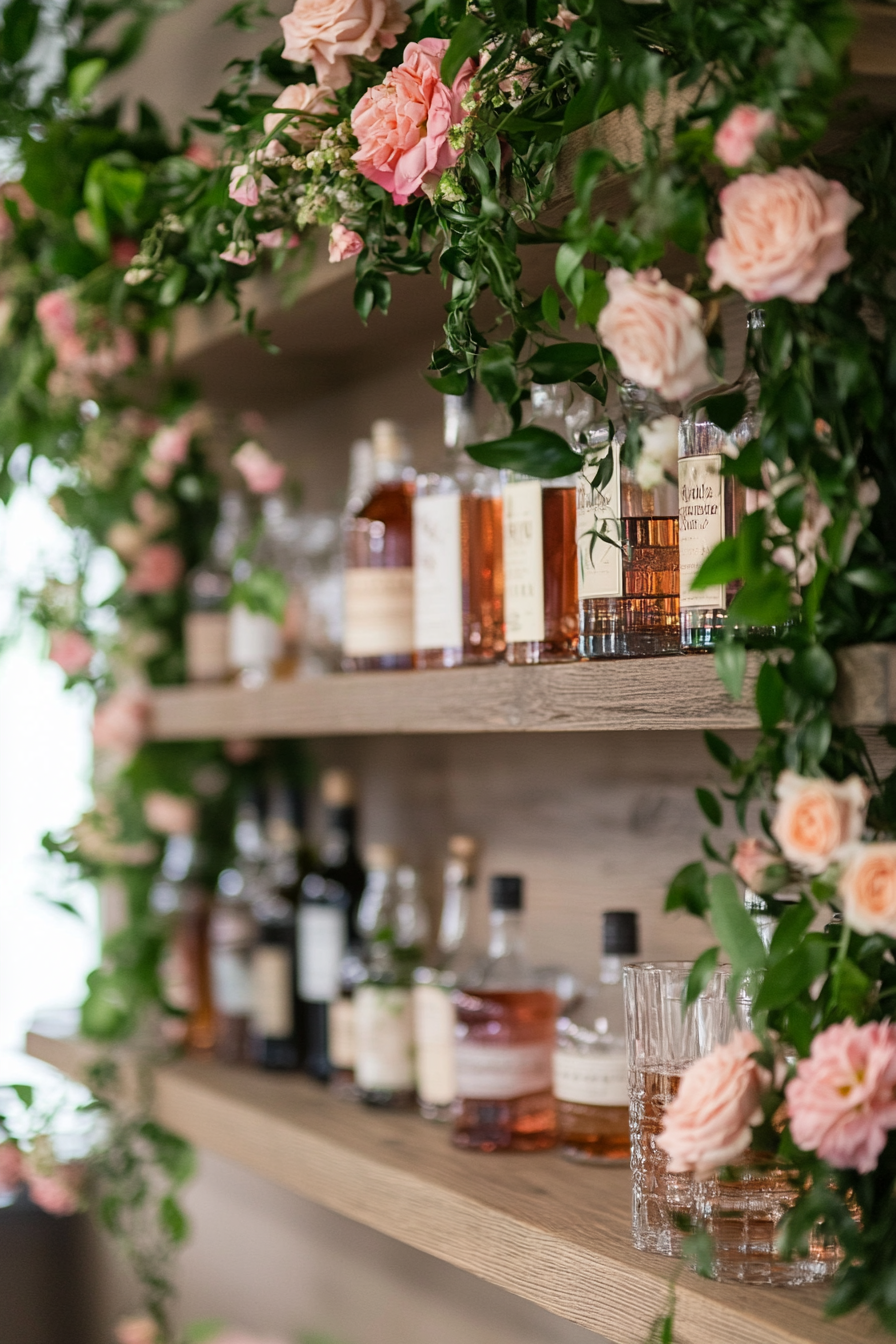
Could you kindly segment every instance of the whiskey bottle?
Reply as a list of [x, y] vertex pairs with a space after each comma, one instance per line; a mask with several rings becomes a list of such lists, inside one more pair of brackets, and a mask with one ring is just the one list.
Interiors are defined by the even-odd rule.
[[192, 834], [174, 834], [167, 840], [160, 873], [150, 891], [149, 906], [161, 921], [166, 935], [166, 947], [158, 971], [162, 996], [166, 1004], [180, 1015], [178, 1022], [167, 1029], [168, 1038], [194, 1054], [212, 1050], [215, 1038], [215, 1023], [210, 977], [208, 933], [210, 894], [205, 884], [201, 853]]
[[555, 1109], [552, 1091], [552, 1058], [557, 1005], [555, 993], [540, 987], [537, 975], [526, 961], [522, 928], [523, 882], [518, 876], [499, 876], [491, 879], [491, 899], [489, 957], [477, 982], [456, 991], [457, 1030], [455, 1056], [457, 1097], [454, 1112], [453, 1142], [458, 1146], [488, 1152], [511, 1149], [527, 1151], [551, 1147], [555, 1144]]
[[600, 962], [598, 985], [571, 1002], [558, 1022], [553, 1064], [554, 1091], [557, 1107], [558, 1139], [564, 1156], [574, 1161], [599, 1164], [628, 1163], [630, 1154], [628, 1073], [622, 979], [623, 964], [639, 954], [637, 913], [628, 911], [611, 911], [603, 915], [603, 955]]
[[472, 385], [468, 395], [444, 397], [445, 462], [441, 472], [418, 475], [413, 507], [414, 591], [414, 665], [420, 669], [493, 662], [503, 645], [500, 479], [498, 472], [475, 464], [463, 450], [476, 438]]
[[410, 1108], [414, 1099], [413, 1022], [411, 995], [414, 970], [423, 960], [429, 922], [418, 893], [417, 876], [411, 867], [397, 865], [397, 853], [388, 845], [369, 846], [366, 856], [368, 876], [358, 920], [364, 940], [365, 980], [355, 989], [355, 1081], [361, 1100], [371, 1105], [393, 1108]]
[[[634, 471], [621, 460], [627, 430], [622, 426], [611, 439], [607, 421], [588, 424], [576, 438], [583, 451], [583, 465], [577, 481], [576, 516], [579, 590], [580, 652], [585, 659], [654, 656], [679, 653], [679, 573], [677, 488], [669, 481], [648, 489], [641, 487]], [[619, 392], [625, 427], [635, 422], [644, 429], [661, 421], [669, 413], [653, 394], [632, 383], [623, 383]]]
[[709, 650], [726, 621], [727, 608], [739, 585], [735, 582], [693, 590], [691, 584], [707, 556], [723, 539], [735, 535], [746, 510], [746, 489], [735, 477], [721, 475], [724, 457], [735, 457], [760, 431], [760, 415], [758, 409], [760, 356], [764, 316], [762, 309], [752, 309], [748, 314], [747, 356], [741, 377], [730, 390], [743, 392], [748, 402], [745, 414], [729, 434], [708, 419], [703, 406], [690, 411], [682, 420], [679, 439], [679, 542], [681, 579], [680, 614], [681, 650], [688, 653]]
[[227, 679], [230, 668], [228, 657], [228, 622], [227, 601], [232, 585], [232, 568], [238, 546], [245, 538], [248, 528], [244, 501], [237, 491], [228, 491], [221, 496], [219, 520], [213, 533], [208, 560], [191, 572], [187, 579], [188, 611], [184, 623], [184, 640], [187, 677], [189, 681], [222, 682]]
[[371, 428], [376, 480], [369, 499], [362, 505], [353, 519], [346, 521], [345, 613], [343, 639], [343, 670], [350, 671], [411, 668], [413, 661], [414, 628], [412, 509], [415, 477], [410, 465], [410, 451], [397, 426], [390, 420], [377, 420]]
[[209, 936], [212, 990], [216, 1021], [215, 1056], [226, 1063], [248, 1062], [251, 1057], [249, 1027], [252, 1008], [252, 957], [257, 935], [254, 906], [260, 895], [264, 854], [260, 809], [257, 799], [250, 796], [242, 800], [238, 807], [234, 832], [235, 859], [233, 865], [220, 871], [209, 921]]
[[[502, 484], [504, 591], [505, 659], [514, 664], [572, 661], [578, 657], [578, 603], [576, 525], [576, 476], [543, 481], [506, 471]], [[532, 422], [568, 437], [565, 416], [573, 401], [567, 385], [533, 385], [531, 389]]]
[[446, 1121], [450, 1119], [456, 1093], [454, 1055], [456, 1018], [453, 995], [460, 978], [471, 971], [471, 953], [468, 937], [469, 909], [474, 880], [476, 842], [470, 836], [450, 837], [443, 881], [443, 902], [437, 942], [438, 958], [433, 966], [419, 966], [414, 973], [413, 1003], [418, 1107], [422, 1116], [427, 1120]]

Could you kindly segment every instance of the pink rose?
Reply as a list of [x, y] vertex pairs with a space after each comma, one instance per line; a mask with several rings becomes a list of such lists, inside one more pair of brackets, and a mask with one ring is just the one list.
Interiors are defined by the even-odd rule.
[[218, 255], [221, 259], [240, 266], [247, 266], [256, 260], [256, 253], [249, 245], [236, 245], [232, 243]]
[[304, 120], [302, 116], [287, 119], [283, 114], [287, 112], [302, 114], [306, 116], [317, 116], [336, 111], [330, 88], [300, 82], [284, 88], [272, 105], [281, 113], [268, 113], [264, 119], [264, 135], [275, 133], [280, 137], [288, 137], [304, 147], [311, 145], [319, 137], [321, 128], [319, 124]]
[[124, 1318], [119, 1321], [115, 1329], [115, 1337], [118, 1344], [159, 1344], [158, 1328], [153, 1320], [146, 1316]]
[[91, 642], [81, 633], [73, 629], [51, 631], [50, 638], [49, 659], [58, 664], [67, 675], [73, 675], [86, 669], [92, 660], [95, 650]]
[[149, 455], [157, 462], [175, 465], [182, 465], [187, 457], [192, 436], [192, 426], [179, 421], [173, 424], [164, 426], [155, 433], [149, 443]]
[[210, 1339], [209, 1344], [284, 1344], [284, 1341], [268, 1336], [263, 1337], [249, 1334], [239, 1330], [226, 1330]]
[[762, 840], [752, 837], [739, 841], [732, 862], [735, 871], [749, 889], [755, 892], [762, 892], [767, 871], [771, 866], [782, 863], [780, 857]]
[[103, 378], [111, 378], [124, 371], [136, 362], [138, 354], [136, 343], [131, 332], [124, 328], [114, 328], [111, 334], [111, 341], [107, 340], [88, 355], [89, 371]]
[[183, 575], [184, 563], [182, 553], [173, 545], [164, 541], [147, 546], [138, 556], [135, 565], [126, 579], [125, 586], [130, 592], [146, 595], [166, 592], [176, 587]]
[[16, 1143], [10, 1139], [0, 1143], [0, 1194], [7, 1195], [14, 1193], [24, 1179], [22, 1155]]
[[169, 529], [176, 521], [176, 512], [172, 505], [160, 499], [151, 491], [143, 489], [136, 492], [131, 502], [131, 506], [135, 516], [148, 535], [155, 536]]
[[668, 1169], [673, 1172], [694, 1171], [698, 1179], [704, 1179], [717, 1169], [735, 1162], [750, 1145], [752, 1127], [762, 1119], [761, 1096], [770, 1083], [770, 1075], [751, 1058], [761, 1044], [752, 1032], [736, 1031], [729, 1042], [691, 1064], [682, 1075], [678, 1093], [666, 1110], [657, 1143], [669, 1156]]
[[556, 25], [568, 31], [579, 16], [571, 11], [561, 4], [558, 9], [556, 17], [553, 21]]
[[883, 933], [890, 937], [896, 937], [896, 843], [872, 843], [849, 846], [844, 854], [846, 866], [840, 878], [838, 890], [843, 902], [843, 917], [851, 928], [864, 935]]
[[[814, 485], [810, 481], [805, 492], [803, 517], [796, 534], [795, 547], [787, 544], [775, 547], [771, 559], [787, 572], [796, 574], [798, 584], [802, 587], [811, 582], [817, 570], [817, 552], [823, 533], [833, 520], [829, 508], [822, 502]], [[773, 525], [779, 521], [772, 514]]]
[[352, 156], [362, 174], [391, 193], [395, 203], [401, 205], [427, 185], [435, 185], [445, 170], [455, 165], [462, 151], [451, 147], [447, 132], [465, 118], [461, 103], [475, 68], [473, 60], [466, 60], [450, 90], [441, 82], [441, 62], [449, 44], [446, 39], [426, 38], [405, 48], [404, 62], [388, 73], [383, 83], [368, 90], [353, 110], [350, 121], [360, 149]]
[[292, 12], [280, 20], [285, 39], [283, 54], [285, 59], [301, 64], [313, 63], [318, 83], [336, 89], [347, 85], [351, 78], [347, 56], [363, 56], [372, 61], [377, 59], [382, 50], [396, 46], [396, 35], [404, 31], [410, 21], [397, 0], [296, 0]]
[[615, 266], [608, 271], [606, 281], [610, 297], [599, 318], [596, 330], [601, 341], [615, 356], [623, 377], [658, 392], [668, 400], [682, 400], [713, 381], [707, 362], [707, 347], [702, 328], [702, 311], [698, 302], [663, 279], [658, 269], [641, 270], [634, 275]]
[[146, 738], [151, 708], [146, 692], [137, 687], [122, 687], [96, 707], [93, 724], [93, 742], [96, 749], [126, 758], [132, 757]]
[[105, 538], [106, 543], [125, 564], [134, 564], [146, 545], [147, 537], [144, 528], [137, 524], [129, 521], [118, 521], [110, 527]]
[[262, 174], [260, 180], [256, 178], [251, 167], [245, 163], [232, 167], [229, 188], [229, 197], [242, 206], [255, 207], [259, 202], [260, 194], [274, 186], [273, 180], [267, 174]]
[[158, 790], [148, 793], [143, 799], [143, 811], [145, 820], [149, 828], [162, 834], [173, 835], [187, 835], [195, 833], [198, 822], [198, 812], [196, 804], [193, 799]]
[[163, 462], [158, 462], [151, 458], [147, 458], [142, 465], [141, 470], [144, 477], [158, 489], [165, 489], [170, 485], [174, 472], [174, 464]]
[[826, 1029], [813, 1039], [809, 1058], [798, 1062], [796, 1076], [787, 1084], [786, 1093], [792, 1138], [800, 1148], [813, 1152], [836, 1168], [854, 1168], [863, 1174], [874, 1170], [887, 1139], [887, 1131], [896, 1127], [896, 1027], [887, 1022], [870, 1022], [859, 1028], [851, 1019]]
[[714, 151], [718, 159], [728, 167], [737, 168], [744, 166], [754, 156], [756, 140], [773, 129], [776, 121], [775, 114], [769, 110], [761, 110], [749, 104], [743, 104], [734, 109], [716, 132], [714, 139]]
[[82, 1174], [81, 1169], [71, 1164], [57, 1166], [51, 1174], [43, 1174], [33, 1169], [27, 1156], [24, 1165], [29, 1197], [32, 1202], [45, 1212], [57, 1216], [69, 1216], [77, 1212], [81, 1206], [81, 1196]]
[[781, 297], [800, 303], [814, 303], [826, 287], [830, 275], [847, 267], [851, 259], [845, 245], [847, 224], [863, 209], [839, 182], [828, 181], [806, 167], [784, 167], [768, 175], [746, 174], [726, 186], [719, 195], [722, 209], [722, 237], [710, 244], [706, 259], [712, 270], [711, 287], [718, 290], [727, 283], [752, 302]]
[[203, 168], [210, 171], [217, 167], [217, 158], [211, 147], [199, 142], [194, 142], [184, 151], [183, 156]]
[[250, 440], [243, 444], [233, 456], [232, 463], [240, 473], [250, 491], [257, 494], [270, 494], [280, 489], [286, 474], [286, 467], [273, 459], [259, 443]]
[[44, 294], [37, 300], [35, 311], [45, 339], [54, 347], [67, 337], [73, 337], [76, 333], [76, 308], [71, 294], [66, 290], [55, 290]]
[[[284, 231], [281, 227], [278, 229], [258, 234], [256, 241], [265, 248], [274, 249], [281, 247], [283, 243]], [[298, 235], [292, 234], [286, 244], [287, 249], [293, 249], [299, 246], [300, 240]]]
[[787, 860], [811, 874], [821, 874], [846, 845], [861, 838], [869, 796], [867, 788], [858, 776], [852, 776], [840, 784], [826, 778], [804, 778], [788, 770], [779, 775], [775, 794], [780, 803], [770, 830]]
[[360, 253], [364, 246], [364, 240], [358, 233], [347, 228], [340, 222], [332, 224], [329, 241], [329, 262], [338, 262], [352, 257]]

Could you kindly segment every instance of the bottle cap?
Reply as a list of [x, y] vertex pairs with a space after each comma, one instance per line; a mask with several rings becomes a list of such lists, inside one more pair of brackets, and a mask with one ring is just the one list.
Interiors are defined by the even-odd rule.
[[381, 419], [373, 422], [371, 429], [371, 436], [374, 457], [377, 462], [389, 462], [399, 464], [408, 463], [410, 456], [409, 449], [401, 429], [396, 422], [388, 419]]
[[603, 952], [607, 955], [637, 955], [639, 951], [638, 916], [635, 911], [608, 911], [603, 913]]
[[447, 849], [450, 856], [463, 859], [470, 859], [475, 856], [477, 849], [477, 841], [473, 837], [465, 835], [457, 835], [449, 837]]
[[372, 843], [366, 846], [364, 853], [365, 864], [366, 868], [378, 871], [390, 871], [396, 868], [399, 862], [399, 853], [396, 846], [380, 843]]
[[321, 781], [321, 797], [325, 806], [336, 808], [351, 806], [355, 800], [355, 786], [353, 777], [348, 771], [339, 769], [329, 769], [322, 774]]
[[490, 902], [492, 910], [507, 911], [520, 911], [523, 907], [523, 878], [515, 875], [496, 875], [490, 879]]

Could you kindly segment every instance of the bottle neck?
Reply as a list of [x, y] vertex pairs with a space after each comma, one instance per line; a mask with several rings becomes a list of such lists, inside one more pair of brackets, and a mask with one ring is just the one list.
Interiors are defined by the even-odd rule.
[[490, 929], [489, 936], [489, 959], [508, 957], [524, 960], [525, 955], [525, 943], [521, 911], [491, 910], [489, 918]]
[[324, 834], [321, 850], [321, 857], [325, 867], [334, 868], [342, 866], [354, 854], [356, 825], [355, 809], [351, 806], [326, 807], [324, 821]]
[[[463, 864], [449, 864], [446, 872], [442, 911], [437, 942], [439, 951], [443, 959], [447, 961], [459, 951], [464, 941], [468, 925], [470, 901], [470, 875]], [[456, 866], [457, 872], [451, 871]]]

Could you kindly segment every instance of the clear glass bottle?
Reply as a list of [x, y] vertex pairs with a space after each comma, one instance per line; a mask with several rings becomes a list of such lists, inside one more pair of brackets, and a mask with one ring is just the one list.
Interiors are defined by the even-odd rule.
[[228, 654], [228, 620], [227, 601], [232, 585], [232, 569], [237, 549], [246, 538], [248, 525], [244, 500], [237, 491], [227, 491], [220, 499], [219, 519], [212, 537], [209, 557], [187, 577], [188, 609], [184, 624], [184, 639], [187, 677], [189, 681], [210, 682], [226, 682], [230, 669]]
[[474, 463], [463, 450], [476, 439], [472, 385], [466, 396], [444, 396], [445, 461], [442, 471], [418, 476], [413, 506], [414, 538], [414, 665], [418, 668], [437, 668], [493, 662], [503, 649], [503, 587], [500, 473]]
[[[583, 451], [583, 466], [578, 478], [576, 502], [579, 588], [580, 652], [585, 659], [656, 656], [679, 653], [679, 569], [677, 488], [667, 481], [650, 490], [640, 487], [634, 471], [620, 460], [628, 424], [650, 425], [668, 414], [668, 409], [650, 392], [631, 382], [623, 383], [619, 392], [624, 422], [611, 440], [607, 421], [588, 423], [576, 437]], [[607, 462], [612, 462], [612, 472], [606, 480]]]
[[342, 670], [351, 671], [411, 668], [413, 661], [413, 572], [412, 505], [415, 481], [409, 446], [394, 421], [377, 420], [371, 429], [376, 478], [372, 493], [354, 517], [343, 525], [346, 547], [344, 627]]
[[261, 894], [264, 851], [260, 808], [257, 798], [245, 797], [238, 806], [234, 834], [235, 859], [233, 865], [220, 872], [209, 921], [209, 936], [212, 990], [216, 1021], [215, 1056], [226, 1063], [248, 1062], [251, 1058], [249, 1027], [252, 1008], [252, 959], [257, 933], [254, 907]]
[[556, 995], [540, 986], [537, 974], [526, 960], [522, 926], [523, 880], [516, 876], [493, 876], [490, 886], [491, 903], [489, 957], [475, 985], [456, 990], [457, 1029], [455, 1054], [457, 1097], [454, 1112], [453, 1140], [456, 1146], [488, 1152], [510, 1149], [528, 1151], [552, 1147], [556, 1137], [555, 1108], [552, 1091], [552, 1062], [557, 1004]]
[[450, 1121], [456, 1092], [454, 1059], [456, 1016], [452, 994], [460, 980], [470, 973], [472, 955], [468, 939], [469, 906], [475, 879], [476, 841], [468, 835], [449, 838], [447, 861], [444, 868], [442, 912], [437, 940], [438, 955], [434, 965], [418, 967], [414, 973], [413, 1005], [418, 1107], [425, 1120]]
[[194, 838], [187, 834], [175, 834], [168, 838], [159, 876], [150, 889], [150, 909], [162, 920], [166, 935], [166, 947], [158, 972], [162, 994], [166, 1003], [181, 1014], [181, 1024], [167, 1031], [169, 1038], [195, 1053], [203, 1053], [213, 1049], [215, 1038], [215, 1020], [211, 989], [208, 935], [210, 894], [205, 885], [201, 854]]
[[576, 997], [558, 1021], [553, 1066], [558, 1136], [563, 1156], [576, 1162], [606, 1164], [628, 1164], [630, 1158], [628, 1070], [622, 976], [623, 964], [638, 955], [638, 920], [635, 911], [610, 911], [603, 915], [603, 949], [597, 986]]
[[397, 867], [397, 853], [388, 845], [372, 845], [366, 851], [367, 883], [358, 918], [364, 939], [365, 980], [355, 989], [355, 1082], [361, 1099], [371, 1105], [405, 1109], [414, 1103], [413, 1019], [411, 996], [414, 969], [423, 961], [429, 921], [419, 896], [416, 872], [408, 866]]
[[681, 651], [694, 652], [710, 650], [725, 621], [728, 606], [738, 588], [737, 582], [691, 591], [691, 583], [704, 561], [718, 543], [736, 533], [746, 510], [746, 489], [736, 478], [721, 475], [723, 457], [734, 457], [759, 433], [760, 415], [758, 410], [760, 354], [764, 316], [760, 308], [748, 312], [747, 356], [741, 377], [730, 390], [743, 392], [747, 399], [747, 411], [729, 434], [706, 418], [705, 408], [697, 407], [682, 418], [679, 440], [679, 540], [681, 583], [680, 605]]
[[[578, 657], [578, 595], [576, 529], [576, 475], [546, 482], [512, 472], [502, 473], [505, 661], [515, 664], [573, 661]], [[542, 425], [568, 438], [565, 416], [573, 401], [568, 385], [531, 385], [531, 423]]]
[[[228, 659], [232, 674], [239, 684], [248, 689], [257, 689], [271, 680], [282, 666], [284, 655], [284, 624], [262, 610], [255, 610], [255, 602], [248, 600], [232, 602], [229, 613], [228, 640]], [[233, 578], [238, 583], [261, 589], [269, 572], [280, 576], [288, 565], [284, 555], [282, 530], [284, 505], [280, 497], [272, 496], [264, 500], [260, 531], [250, 558], [241, 555], [233, 564]]]
[[274, 1070], [294, 1070], [300, 1068], [304, 1052], [302, 1013], [298, 993], [297, 954], [297, 909], [301, 874], [299, 864], [301, 838], [298, 795], [279, 784], [271, 791], [265, 828], [266, 860], [261, 891], [254, 908], [258, 929], [258, 939], [252, 955], [252, 1004], [251, 1027], [253, 1058], [261, 1067]]
[[348, 916], [350, 897], [343, 884], [313, 872], [306, 875], [302, 881], [297, 926], [298, 950], [298, 987], [303, 1009], [305, 1047], [303, 1066], [306, 1072], [323, 1083], [329, 1079], [330, 1067], [327, 1030], [330, 1005], [340, 1000], [342, 993], [342, 968], [348, 945]]

